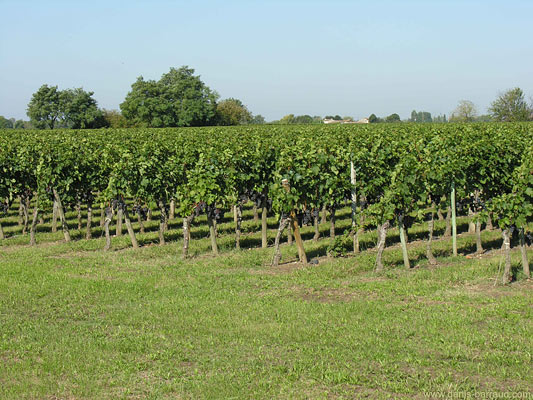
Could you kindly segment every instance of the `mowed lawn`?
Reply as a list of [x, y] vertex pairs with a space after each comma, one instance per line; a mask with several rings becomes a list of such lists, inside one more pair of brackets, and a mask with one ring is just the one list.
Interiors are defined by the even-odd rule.
[[[484, 243], [489, 243], [491, 251], [480, 258], [450, 257], [450, 240], [438, 240], [433, 244], [440, 266], [430, 269], [424, 260], [423, 226], [413, 230], [409, 253], [415, 268], [405, 271], [398, 245], [392, 240], [385, 253], [386, 271], [378, 276], [373, 272], [375, 252], [369, 249], [355, 256], [332, 259], [322, 256], [330, 240], [305, 241], [306, 250], [319, 260], [319, 264], [298, 265], [296, 246], [282, 245], [283, 264], [271, 268], [272, 248], [231, 251], [233, 237], [221, 227], [222, 256], [214, 257], [208, 253], [209, 240], [193, 236], [192, 259], [181, 261], [181, 239], [160, 247], [147, 240], [139, 251], [128, 248], [128, 237], [114, 239], [112, 252], [102, 252], [103, 239], [77, 240], [67, 244], [60, 241], [61, 233], [39, 232], [37, 247], [26, 246], [28, 238], [18, 235], [0, 243], [0, 399], [152, 398], [223, 399], [435, 398], [439, 393], [513, 393], [520, 395], [533, 392], [533, 284], [517, 272], [518, 280], [509, 286], [500, 286], [500, 232], [484, 232]], [[459, 253], [469, 253], [475, 246], [475, 237], [463, 232], [459, 238]], [[375, 233], [365, 234], [361, 244], [371, 246]], [[519, 252], [513, 251], [513, 266], [519, 271]], [[260, 235], [250, 233], [246, 239], [256, 244]]]

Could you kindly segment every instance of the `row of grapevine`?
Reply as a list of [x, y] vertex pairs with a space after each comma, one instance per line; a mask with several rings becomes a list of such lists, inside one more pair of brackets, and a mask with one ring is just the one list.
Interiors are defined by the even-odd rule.
[[[298, 221], [317, 225], [319, 210], [328, 209], [334, 235], [335, 211], [349, 202], [353, 203], [353, 225], [354, 251], [358, 251], [357, 236], [362, 229], [377, 227], [378, 236], [376, 268], [383, 268], [381, 257], [388, 228], [396, 224], [400, 230], [405, 266], [409, 267], [406, 238], [410, 224], [415, 220], [427, 220], [429, 225], [427, 255], [430, 263], [435, 263], [431, 248], [434, 213], [448, 207], [454, 215], [456, 203], [467, 205], [476, 216], [478, 251], [483, 251], [480, 236], [481, 220], [491, 218], [503, 229], [505, 243], [511, 229], [517, 229], [522, 238], [532, 215], [532, 160], [533, 125], [527, 124], [476, 124], [356, 126], [272, 126], [172, 129], [140, 129], [81, 131], [0, 131], [0, 197], [5, 209], [17, 198], [28, 205], [30, 197], [35, 205], [30, 230], [32, 244], [39, 213], [52, 209], [57, 210], [67, 242], [70, 238], [64, 215], [65, 207], [86, 204], [90, 228], [93, 205], [98, 205], [105, 210], [106, 250], [112, 244], [108, 226], [114, 212], [124, 218], [133, 247], [139, 247], [131, 221], [133, 211], [141, 222], [148, 206], [156, 205], [161, 215], [159, 234], [161, 244], [165, 242], [165, 228], [171, 210], [183, 219], [183, 257], [187, 256], [192, 220], [201, 212], [206, 212], [213, 252], [217, 253], [216, 224], [221, 209], [235, 207], [236, 246], [239, 247], [241, 205], [251, 199], [262, 211], [262, 246], [266, 247], [266, 216], [271, 208], [280, 218], [279, 236], [290, 223], [297, 236]], [[300, 258], [305, 262], [305, 252], [301, 244]], [[279, 246], [276, 250], [275, 262], [279, 262]], [[454, 255], [457, 250], [454, 234]]]

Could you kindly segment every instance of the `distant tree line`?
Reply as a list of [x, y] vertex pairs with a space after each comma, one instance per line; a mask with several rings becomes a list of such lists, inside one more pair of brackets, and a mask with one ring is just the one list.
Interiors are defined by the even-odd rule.
[[141, 76], [132, 84], [131, 89], [120, 106], [120, 111], [99, 109], [92, 92], [87, 92], [80, 88], [61, 90], [56, 86], [43, 85], [32, 97], [28, 105], [27, 112], [33, 127], [39, 129], [72, 128], [76, 129], [110, 127], [114, 128], [131, 127], [173, 127], [219, 125], [260, 124], [266, 122], [261, 115], [253, 115], [239, 99], [231, 98], [219, 101], [219, 95], [202, 82], [199, 76], [194, 76], [194, 69], [184, 66], [178, 69], [172, 68], [158, 80], [146, 80]]
[[30, 122], [29, 121], [17, 120], [14, 118], [10, 118], [10, 119], [3, 117], [5, 116], [0, 116], [0, 129], [30, 129], [32, 126]]
[[[78, 88], [59, 90], [57, 86], [42, 85], [32, 96], [27, 108], [30, 121], [10, 119], [0, 116], [0, 129], [26, 129], [30, 128], [43, 129], [70, 128], [76, 129], [109, 127], [114, 128], [137, 127], [170, 127], [224, 125], [265, 124], [265, 118], [260, 115], [253, 115], [239, 99], [231, 98], [220, 100], [217, 92], [212, 90], [200, 80], [200, 76], [194, 75], [194, 69], [183, 66], [179, 68], [172, 68], [158, 80], [145, 80], [141, 75], [133, 84], [124, 101], [120, 105], [120, 110], [108, 110], [99, 108], [93, 92]], [[413, 110], [408, 121], [414, 123], [449, 122], [504, 121], [524, 121], [533, 120], [533, 104], [526, 102], [522, 89], [514, 88], [500, 94], [491, 104], [486, 115], [479, 115], [476, 107], [470, 100], [461, 100], [448, 119], [446, 114], [433, 117], [430, 112]], [[324, 120], [319, 116], [289, 114], [271, 124], [321, 124]], [[402, 121], [396, 112], [384, 118], [372, 114], [368, 117], [369, 123], [397, 123]], [[327, 115], [325, 119], [341, 121], [353, 121], [352, 117], [336, 115]]]

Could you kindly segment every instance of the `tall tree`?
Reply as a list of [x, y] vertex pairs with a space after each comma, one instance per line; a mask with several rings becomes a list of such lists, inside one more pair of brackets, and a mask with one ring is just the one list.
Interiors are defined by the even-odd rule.
[[489, 108], [489, 112], [495, 121], [501, 121], [510, 122], [515, 121], [526, 121], [531, 119], [533, 111], [532, 106], [528, 105], [524, 97], [523, 91], [517, 87], [507, 91], [504, 93], [499, 95], [497, 99], [493, 102]]
[[13, 122], [10, 120], [2, 116], [0, 116], [0, 129], [12, 129], [13, 127]]
[[130, 124], [151, 127], [196, 126], [208, 125], [214, 122], [218, 94], [212, 91], [201, 81], [199, 76], [194, 76], [194, 69], [184, 66], [177, 69], [172, 67], [169, 72], [163, 75], [159, 81], [145, 81], [142, 76], [134, 83], [124, 102], [120, 106], [123, 115]]
[[61, 92], [59, 91], [57, 86], [49, 86], [45, 83], [33, 94], [28, 106], [27, 113], [34, 127], [38, 129], [53, 129], [56, 123], [62, 114], [62, 103]]
[[397, 113], [393, 113], [385, 118], [385, 122], [390, 123], [400, 122], [401, 121], [400, 117]]
[[477, 110], [473, 102], [466, 100], [461, 100], [456, 108], [452, 114], [450, 121], [455, 122], [469, 122], [474, 121], [477, 115]]
[[220, 101], [217, 105], [216, 111], [217, 115], [217, 124], [224, 125], [234, 125], [245, 124], [250, 123], [252, 119], [252, 115], [244, 104], [240, 100], [231, 98]]
[[95, 92], [87, 92], [80, 88], [76, 88], [74, 89], [68, 89], [61, 92], [63, 111], [63, 117], [67, 126], [76, 129], [99, 128], [105, 125], [105, 122], [102, 111], [98, 109], [96, 100], [92, 96]]

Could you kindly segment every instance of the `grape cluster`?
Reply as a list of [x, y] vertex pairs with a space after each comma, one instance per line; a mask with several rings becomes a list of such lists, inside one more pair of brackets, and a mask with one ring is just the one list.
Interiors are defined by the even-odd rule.
[[7, 215], [9, 209], [9, 205], [8, 202], [4, 202], [0, 203], [0, 209], [3, 213]]
[[473, 195], [469, 196], [456, 202], [456, 208], [458, 212], [470, 210], [473, 212], [480, 212], [487, 209], [486, 208], [485, 202]]
[[267, 209], [271, 211], [272, 205], [272, 200], [268, 198], [265, 194], [257, 192], [252, 192], [249, 198], [255, 205], [258, 208], [263, 207], [261, 206], [266, 205]]
[[83, 203], [92, 203], [94, 199], [94, 194], [93, 196], [92, 192], [88, 191], [89, 192], [83, 192], [79, 193], [78, 198], [78, 200], [82, 202]]
[[318, 217], [319, 213], [318, 209], [307, 209], [302, 212], [301, 212], [296, 215], [299, 226], [304, 226], [313, 225], [314, 219]]
[[533, 243], [533, 232], [528, 232], [530, 231], [526, 232], [525, 233], [525, 241], [527, 246], [531, 246]]
[[222, 218], [222, 211], [214, 205], [208, 205], [206, 209], [207, 216], [212, 219], [213, 219], [217, 222], [219, 222]]
[[[512, 238], [516, 240], [518, 238], [520, 230], [515, 224], [509, 226], [509, 232]], [[533, 243], [533, 232], [528, 231], [524, 231], [524, 237], [526, 245], [529, 246]]]
[[207, 206], [205, 202], [202, 201], [202, 202], [197, 203], [194, 208], [194, 216], [197, 217], [201, 214], [205, 212]]
[[134, 205], [132, 209], [133, 213], [139, 215], [143, 221], [146, 221], [147, 220], [148, 212], [149, 211], [147, 207], [143, 207], [140, 205]]
[[113, 210], [124, 210], [125, 205], [123, 201], [115, 199], [111, 201], [111, 206]]

